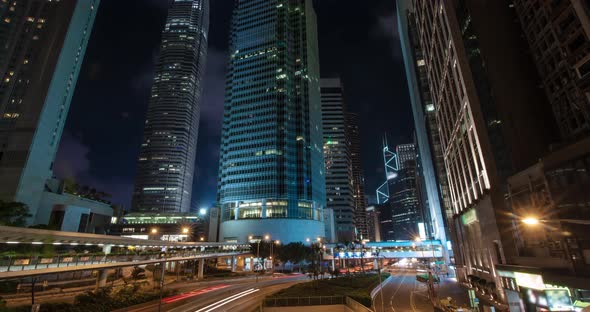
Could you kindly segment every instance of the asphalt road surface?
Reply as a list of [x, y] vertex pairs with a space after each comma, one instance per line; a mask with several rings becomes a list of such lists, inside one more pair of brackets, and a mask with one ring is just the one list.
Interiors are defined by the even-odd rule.
[[416, 281], [416, 269], [399, 269], [391, 272], [392, 276], [384, 286], [382, 290], [383, 297], [381, 297], [381, 292], [378, 292], [374, 300], [375, 312], [429, 312], [434, 310], [428, 298], [427, 287], [425, 284]]
[[[295, 284], [308, 281], [308, 278], [304, 275], [295, 275], [293, 276], [285, 276], [269, 279], [259, 280], [258, 282], [252, 281], [237, 283], [224, 283], [224, 281], [184, 292], [176, 296], [165, 298], [162, 302], [161, 311], [174, 312], [209, 312], [232, 311], [241, 311], [248, 312], [256, 310], [264, 297], [282, 289], [289, 287]], [[125, 311], [140, 312], [145, 312], [158, 311], [158, 303], [151, 303], [151, 304], [125, 309]]]

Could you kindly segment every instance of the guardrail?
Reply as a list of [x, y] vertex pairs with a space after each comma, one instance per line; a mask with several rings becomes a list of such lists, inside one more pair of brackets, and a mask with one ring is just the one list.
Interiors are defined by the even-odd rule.
[[313, 297], [297, 297], [275, 298], [265, 298], [263, 301], [263, 307], [276, 307], [299, 306], [329, 305], [344, 305], [346, 302], [345, 297], [341, 296], [317, 296]]

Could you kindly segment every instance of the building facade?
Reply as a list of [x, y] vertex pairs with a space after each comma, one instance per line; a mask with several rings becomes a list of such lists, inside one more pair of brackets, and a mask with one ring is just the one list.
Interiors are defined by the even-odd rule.
[[471, 285], [474, 296], [478, 297], [482, 306], [507, 309], [507, 300], [495, 265], [503, 263], [514, 253], [515, 246], [509, 230], [512, 225], [504, 199], [505, 179], [516, 170], [526, 168], [547, 151], [548, 145], [555, 140], [554, 122], [547, 99], [538, 91], [539, 79], [529, 56], [512, 8], [502, 1], [433, 1], [417, 0], [412, 2], [417, 30], [416, 39], [421, 48], [433, 102], [451, 198], [453, 227], [457, 236], [455, 255], [458, 279]]
[[[525, 312], [541, 309], [556, 310], [560, 309], [579, 310], [584, 307], [576, 304], [590, 302], [590, 238], [588, 234], [590, 227], [590, 196], [587, 191], [590, 187], [590, 138], [587, 137], [553, 152], [540, 159], [537, 163], [509, 177], [507, 203], [514, 215], [520, 218], [514, 220], [514, 239], [516, 243], [516, 254], [504, 263], [497, 266], [510, 307], [521, 306]], [[536, 285], [527, 283], [531, 278], [537, 281]], [[537, 222], [522, 222], [533, 217]], [[546, 298], [549, 300], [531, 300], [531, 298]]]
[[324, 235], [323, 210], [325, 203], [325, 166], [323, 156], [323, 146], [319, 76], [319, 64], [316, 17], [311, 0], [288, 1], [284, 0], [263, 1], [241, 0], [235, 2], [230, 35], [230, 55], [227, 78], [218, 185], [218, 195], [221, 213], [220, 241], [246, 241], [249, 236], [261, 237], [266, 234], [283, 242], [300, 241]]
[[356, 230], [356, 238], [361, 241], [370, 238], [368, 220], [366, 209], [368, 207], [365, 192], [364, 175], [363, 171], [361, 153], [360, 126], [359, 114], [347, 112], [346, 117], [346, 125], [350, 151], [350, 155], [352, 170], [352, 188], [354, 204], [354, 219]]
[[399, 169], [395, 177], [388, 180], [389, 196], [389, 201], [385, 204], [389, 204], [391, 211], [391, 219], [393, 234], [386, 240], [414, 240], [421, 237], [420, 224], [423, 224], [423, 214], [419, 199], [419, 191], [417, 181], [417, 164], [416, 149], [414, 143], [397, 145], [396, 152], [399, 162]]
[[544, 90], [550, 102], [561, 133], [563, 138], [570, 139], [588, 135], [590, 131], [590, 4], [586, 1], [575, 0], [559, 1], [531, 1], [515, 0], [513, 2], [527, 40], [538, 71], [542, 79]]
[[[446, 222], [447, 218], [452, 218], [451, 202], [441, 143], [436, 120], [434, 105], [429, 87], [423, 51], [417, 39], [417, 30], [414, 13], [410, 10], [412, 1], [400, 1], [397, 8], [398, 26], [400, 37], [414, 120], [415, 130], [415, 139], [417, 146], [417, 152], [419, 156], [418, 171], [421, 194], [421, 198], [427, 237], [438, 239], [446, 246], [451, 232]], [[451, 259], [445, 253], [445, 259], [448, 263]]]
[[[396, 152], [398, 159], [399, 167], [399, 171], [407, 167], [405, 166], [412, 166], [412, 163], [415, 163], [416, 159], [417, 152], [416, 150], [416, 146], [413, 142], [408, 144], [401, 144], [396, 146]], [[410, 162], [410, 164], [406, 163]]]
[[87, 45], [92, 29], [99, 1], [95, 0], [73, 0], [53, 1], [32, 0], [0, 1], [0, 96], [0, 199], [26, 203], [32, 215], [29, 222], [34, 224], [38, 223], [36, 218], [47, 180], [51, 178], [53, 164]]
[[325, 166], [326, 194], [326, 208], [333, 209], [335, 216], [335, 226], [337, 241], [353, 241], [356, 237], [355, 206], [351, 152], [347, 133], [346, 112], [343, 95], [342, 82], [337, 78], [327, 79], [322, 78], [320, 82], [322, 112], [323, 142], [323, 147]]
[[207, 38], [209, 23], [209, 0], [197, 0], [183, 1], [177, 0], [171, 5], [163, 32], [159, 58], [157, 64], [145, 124], [143, 141], [140, 150], [132, 204], [132, 212], [175, 212], [186, 213], [190, 211], [201, 102], [201, 94], [207, 54]]

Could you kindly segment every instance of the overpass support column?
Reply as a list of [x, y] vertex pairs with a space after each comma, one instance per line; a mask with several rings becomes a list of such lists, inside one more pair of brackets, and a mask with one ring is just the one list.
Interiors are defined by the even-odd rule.
[[102, 287], [105, 287], [107, 282], [108, 272], [110, 270], [106, 269], [102, 269], [98, 271], [96, 284], [95, 291]]
[[232, 256], [231, 261], [231, 272], [236, 272], [237, 270], [237, 261], [236, 256]]
[[202, 280], [204, 276], [204, 269], [205, 259], [203, 258], [198, 261], [198, 271], [197, 278], [198, 280]]

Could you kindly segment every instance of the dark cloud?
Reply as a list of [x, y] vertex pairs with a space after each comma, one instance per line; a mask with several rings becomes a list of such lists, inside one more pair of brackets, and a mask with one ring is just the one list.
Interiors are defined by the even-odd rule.
[[54, 163], [54, 174], [62, 178], [77, 179], [82, 175], [87, 173], [90, 167], [88, 156], [90, 148], [82, 143], [81, 137], [74, 135], [67, 131], [65, 131], [62, 136], [61, 143], [57, 153], [56, 160]]

